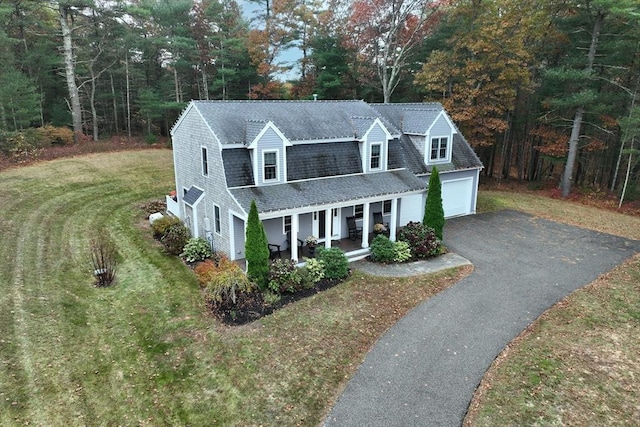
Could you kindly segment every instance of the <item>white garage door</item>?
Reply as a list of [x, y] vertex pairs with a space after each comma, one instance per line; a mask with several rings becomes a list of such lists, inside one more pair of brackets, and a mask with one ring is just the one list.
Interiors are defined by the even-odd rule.
[[442, 192], [443, 206], [445, 217], [450, 217], [470, 214], [472, 212], [471, 208], [473, 189], [473, 178], [467, 178], [453, 181], [442, 182]]

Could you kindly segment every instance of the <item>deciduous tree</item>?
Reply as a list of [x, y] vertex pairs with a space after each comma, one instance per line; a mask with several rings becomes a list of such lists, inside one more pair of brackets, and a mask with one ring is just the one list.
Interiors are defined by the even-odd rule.
[[441, 15], [440, 10], [446, 2], [442, 0], [354, 0], [348, 25], [349, 42], [361, 57], [362, 66], [374, 70], [382, 92], [384, 102], [389, 104], [392, 95], [398, 84], [402, 73], [412, 59], [420, 43], [434, 30]]

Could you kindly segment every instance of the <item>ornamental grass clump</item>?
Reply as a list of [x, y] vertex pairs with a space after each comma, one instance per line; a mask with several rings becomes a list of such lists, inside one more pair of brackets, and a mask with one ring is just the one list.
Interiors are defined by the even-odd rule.
[[406, 242], [411, 249], [412, 257], [416, 259], [424, 259], [434, 257], [440, 255], [442, 252], [442, 242], [437, 237], [433, 229], [418, 222], [409, 222], [406, 226], [402, 228], [398, 234], [398, 240]]

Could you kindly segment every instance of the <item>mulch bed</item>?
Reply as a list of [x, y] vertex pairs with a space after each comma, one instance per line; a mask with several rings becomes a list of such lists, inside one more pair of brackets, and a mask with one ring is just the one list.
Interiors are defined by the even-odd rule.
[[311, 296], [331, 288], [343, 282], [346, 279], [323, 279], [312, 288], [300, 290], [294, 293], [283, 293], [278, 301], [272, 304], [268, 303], [264, 301], [262, 292], [244, 293], [239, 295], [235, 305], [231, 303], [222, 303], [208, 302], [208, 307], [213, 315], [224, 324], [232, 326], [238, 326], [252, 322], [270, 314], [292, 303]]

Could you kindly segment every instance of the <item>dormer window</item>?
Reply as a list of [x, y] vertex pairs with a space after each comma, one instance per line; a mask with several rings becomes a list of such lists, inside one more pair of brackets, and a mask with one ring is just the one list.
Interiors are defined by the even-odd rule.
[[448, 158], [448, 152], [449, 142], [448, 144], [449, 137], [436, 137], [431, 139], [431, 143], [430, 158], [431, 161], [446, 161]]
[[265, 182], [270, 181], [276, 181], [278, 178], [278, 167], [277, 163], [278, 155], [277, 151], [263, 151], [263, 163], [264, 173], [263, 178]]
[[383, 145], [379, 143], [375, 143], [371, 145], [370, 162], [370, 169], [373, 170], [377, 170], [381, 168], [381, 145]]

